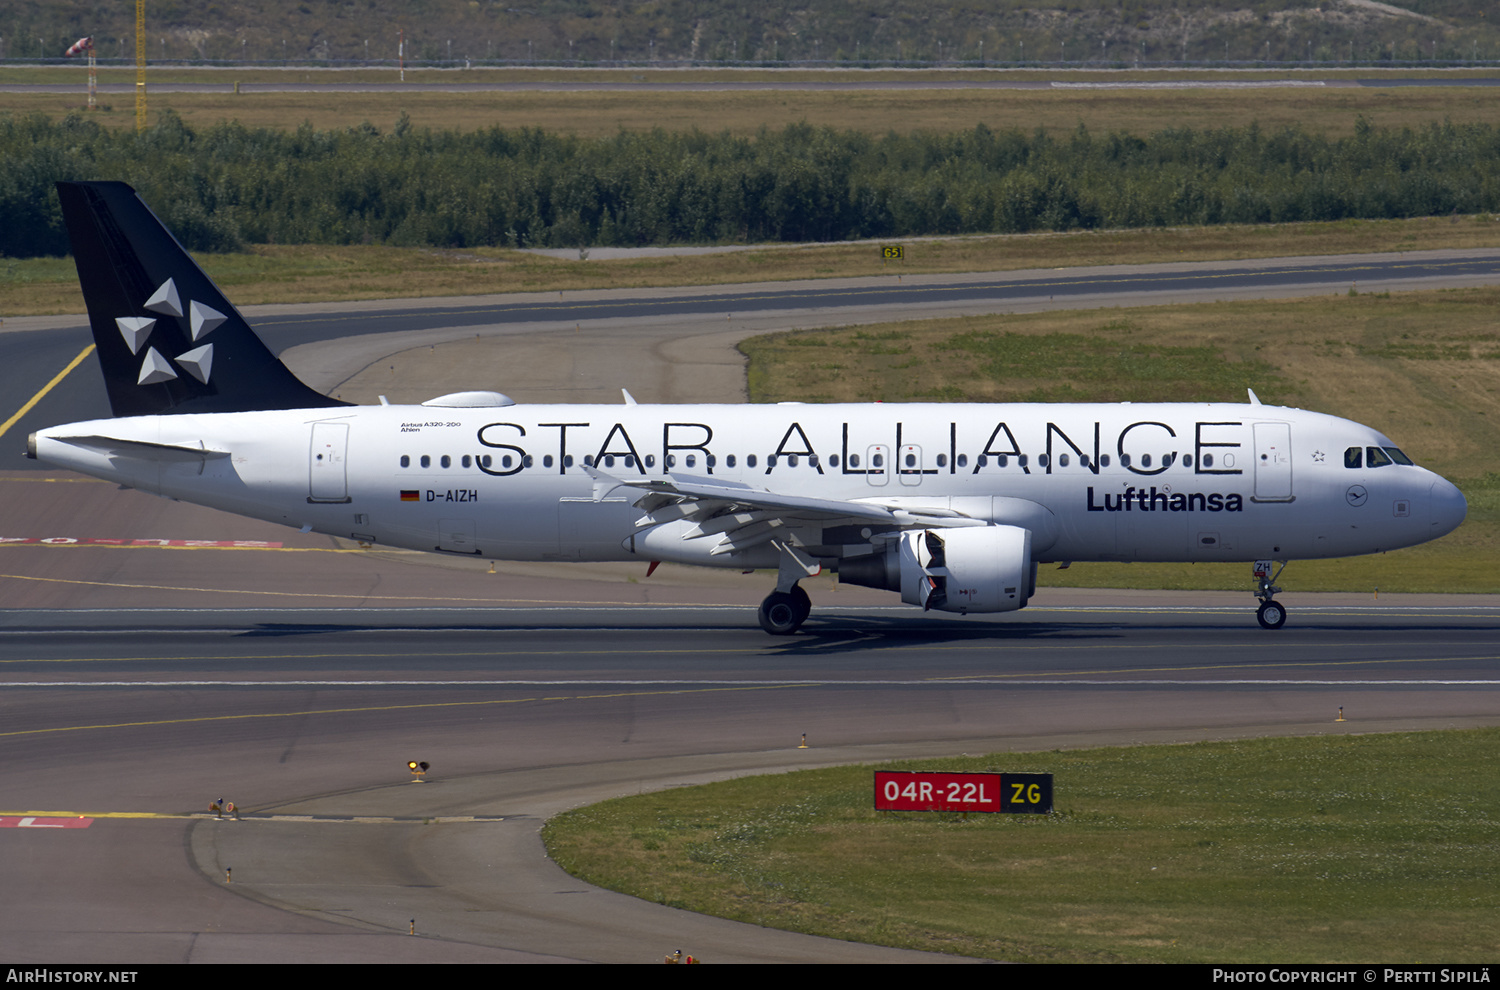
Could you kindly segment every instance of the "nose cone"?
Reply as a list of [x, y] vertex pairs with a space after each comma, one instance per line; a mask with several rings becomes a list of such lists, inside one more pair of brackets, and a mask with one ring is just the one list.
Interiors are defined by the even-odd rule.
[[1464, 521], [1467, 511], [1467, 504], [1463, 495], [1454, 485], [1443, 479], [1438, 479], [1431, 486], [1428, 500], [1431, 528], [1430, 538], [1435, 539], [1453, 531]]

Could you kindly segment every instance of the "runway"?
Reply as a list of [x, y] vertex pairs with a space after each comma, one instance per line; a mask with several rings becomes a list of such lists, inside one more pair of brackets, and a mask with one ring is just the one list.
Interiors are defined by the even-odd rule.
[[[767, 575], [580, 565], [505, 566], [367, 550], [61, 475], [27, 461], [25, 470], [0, 470], [0, 849], [0, 956], [17, 962], [494, 961], [652, 962], [679, 945], [709, 961], [930, 961], [931, 957], [721, 922], [587, 887], [547, 861], [536, 831], [556, 811], [618, 794], [807, 766], [967, 753], [1289, 734], [1435, 728], [1500, 723], [1500, 599], [1297, 594], [1294, 564], [1283, 579], [1289, 623], [1274, 635], [1256, 627], [1248, 570], [1243, 594], [1042, 590], [1025, 612], [994, 618], [922, 615], [882, 593], [809, 580], [815, 611], [799, 636], [769, 639], [752, 617]], [[1371, 272], [1374, 259], [1318, 260], [1299, 273], [1289, 262], [1172, 268], [1173, 286], [1116, 279], [1122, 271], [931, 277], [915, 297], [886, 298], [890, 285], [825, 285], [344, 307], [252, 317], [312, 381], [369, 391], [361, 370], [440, 389], [445, 342], [494, 338], [519, 354], [570, 355], [563, 370], [526, 363], [531, 394], [607, 395], [621, 384], [683, 398], [733, 382], [740, 369], [723, 355], [741, 335], [787, 326], [1012, 306], [1117, 305], [1103, 300], [1229, 292], [1225, 268], [1251, 272], [1236, 293], [1343, 291], [1351, 266]], [[47, 329], [0, 334], [6, 396], [31, 396], [85, 345], [64, 319]], [[10, 427], [9, 448], [33, 426], [79, 418], [74, 401], [100, 403], [96, 371], [82, 364]], [[1381, 259], [1391, 285], [1494, 282], [1495, 252], [1401, 276], [1411, 258]], [[218, 796], [238, 803], [242, 821], [217, 821], [203, 810]], [[410, 783], [407, 759], [432, 763], [424, 783]]]
[[[126, 611], [8, 614], [0, 667], [7, 761], [4, 816], [61, 811], [94, 819], [87, 829], [8, 831], [6, 919], [0, 949], [8, 958], [80, 961], [415, 960], [650, 961], [680, 943], [710, 961], [897, 961], [914, 956], [710, 920], [592, 889], [569, 879], [545, 860], [535, 830], [550, 813], [611, 794], [829, 763], [1083, 745], [1281, 734], [1362, 732], [1491, 724], [1500, 716], [1500, 681], [1493, 676], [1500, 605], [1302, 600], [1272, 648], [1244, 608], [1217, 604], [1210, 596], [1150, 596], [1131, 608], [1088, 602], [1111, 594], [1072, 592], [1007, 620], [926, 619], [886, 606], [820, 606], [804, 635], [776, 642], [747, 627], [748, 606], [376, 610]], [[219, 822], [201, 812], [209, 800], [226, 795], [246, 810], [243, 822]], [[429, 760], [434, 770], [424, 784], [406, 783], [405, 760]], [[64, 892], [86, 883], [88, 911]], [[404, 935], [414, 917], [422, 939]]]

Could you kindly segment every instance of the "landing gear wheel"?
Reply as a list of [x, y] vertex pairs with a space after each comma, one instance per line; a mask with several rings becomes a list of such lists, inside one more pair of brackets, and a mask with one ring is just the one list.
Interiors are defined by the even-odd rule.
[[1257, 612], [1257, 619], [1262, 627], [1269, 630], [1281, 629], [1286, 620], [1286, 611], [1284, 607], [1274, 600], [1267, 600], [1262, 603]]
[[758, 611], [759, 622], [764, 631], [772, 635], [790, 635], [798, 629], [810, 612], [810, 602], [806, 594], [799, 587], [790, 593], [774, 592], [762, 601]]

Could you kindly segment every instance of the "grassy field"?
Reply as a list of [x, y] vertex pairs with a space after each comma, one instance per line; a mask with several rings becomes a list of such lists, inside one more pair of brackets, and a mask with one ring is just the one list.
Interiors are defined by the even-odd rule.
[[[750, 388], [753, 401], [1160, 401], [1240, 401], [1249, 386], [1266, 403], [1319, 410], [1376, 426], [1422, 464], [1457, 481], [1470, 501], [1469, 521], [1447, 537], [1423, 546], [1372, 557], [1294, 563], [1282, 581], [1290, 591], [1500, 592], [1500, 361], [1499, 288], [1455, 291], [1342, 295], [1301, 300], [1223, 303], [964, 318], [790, 333], [751, 339], [740, 348], [750, 357]], [[1042, 586], [1248, 589], [1248, 568], [1242, 564], [1132, 564], [1079, 564], [1067, 570], [1044, 569], [1039, 576]]]
[[[449, 250], [376, 246], [255, 246], [244, 253], [196, 256], [198, 260], [237, 304], [316, 302], [514, 292], [659, 287], [800, 279], [1048, 268], [1439, 249], [1500, 247], [1500, 221], [1487, 213], [1477, 216], [1234, 227], [1228, 226], [904, 240], [907, 258], [898, 265], [885, 265], [876, 244], [762, 245], [740, 252], [606, 260], [549, 257], [496, 248]], [[0, 317], [83, 312], [74, 264], [67, 258], [0, 259]]]
[[[406, 67], [404, 83], [413, 87], [452, 85], [456, 83], [507, 84], [585, 83], [606, 84], [699, 84], [751, 82], [787, 86], [815, 83], [1050, 82], [1148, 82], [1180, 79], [1237, 81], [1278, 80], [1346, 81], [1372, 77], [1384, 79], [1434, 78], [1447, 80], [1488, 79], [1490, 71], [1484, 68], [1389, 68], [1364, 65], [1352, 68], [1195, 68], [1190, 70], [1113, 67], [1050, 68], [1042, 67], [1013, 68], [998, 64], [982, 68], [810, 68], [630, 66], [598, 68], [579, 66], [475, 66], [468, 68]], [[209, 84], [302, 82], [314, 84], [401, 83], [395, 62], [367, 67], [333, 68], [296, 64], [281, 66], [259, 64], [199, 66], [150, 63], [148, 80], [153, 83], [200, 83]], [[8, 63], [0, 67], [0, 84], [68, 85], [79, 80], [83, 62], [58, 65]], [[135, 85], [135, 66], [101, 59], [98, 69], [99, 84]]]
[[[1302, 88], [1243, 90], [935, 90], [691, 92], [445, 92], [303, 93], [149, 93], [150, 110], [172, 109], [195, 129], [228, 119], [253, 127], [294, 128], [305, 121], [320, 129], [348, 127], [367, 121], [388, 132], [404, 110], [417, 128], [472, 130], [491, 127], [535, 127], [592, 137], [613, 135], [620, 130], [698, 130], [746, 135], [796, 122], [875, 133], [967, 130], [982, 122], [993, 129], [1046, 130], [1063, 135], [1083, 123], [1092, 131], [1146, 133], [1177, 127], [1212, 128], [1258, 123], [1267, 132], [1293, 125], [1333, 136], [1351, 134], [1360, 115], [1379, 127], [1416, 127], [1450, 118], [1454, 123], [1492, 122], [1500, 105], [1500, 87], [1398, 89]], [[56, 118], [82, 107], [84, 74], [79, 70], [77, 94], [6, 93], [0, 96], [0, 108], [17, 113], [40, 112]], [[109, 108], [93, 116], [108, 127], [134, 127], [134, 99], [129, 93], [100, 97]], [[233, 84], [232, 73], [216, 72], [206, 82]]]
[[661, 903], [757, 924], [838, 938], [1020, 962], [1486, 962], [1500, 954], [1494, 915], [1500, 907], [1500, 862], [1492, 855], [1500, 792], [1491, 769], [1500, 729], [1377, 736], [1341, 736], [987, 756], [886, 766], [879, 769], [1051, 772], [1055, 777], [1055, 813], [1049, 816], [895, 814], [872, 811], [872, 766], [806, 771], [623, 798], [557, 816], [542, 832], [550, 853], [564, 869], [589, 882]]

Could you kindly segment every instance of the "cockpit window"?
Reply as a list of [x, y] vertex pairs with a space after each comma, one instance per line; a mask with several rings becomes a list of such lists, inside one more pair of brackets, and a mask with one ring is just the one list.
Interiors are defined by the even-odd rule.
[[1398, 448], [1391, 447], [1381, 448], [1398, 464], [1411, 466], [1415, 463]]
[[1386, 454], [1382, 448], [1371, 446], [1366, 448], [1367, 462], [1367, 466], [1371, 468], [1388, 465], [1393, 463], [1392, 459]]
[[1346, 449], [1344, 456], [1344, 466], [1347, 468], [1359, 468], [1363, 466], [1363, 453], [1362, 448], [1355, 446]]

